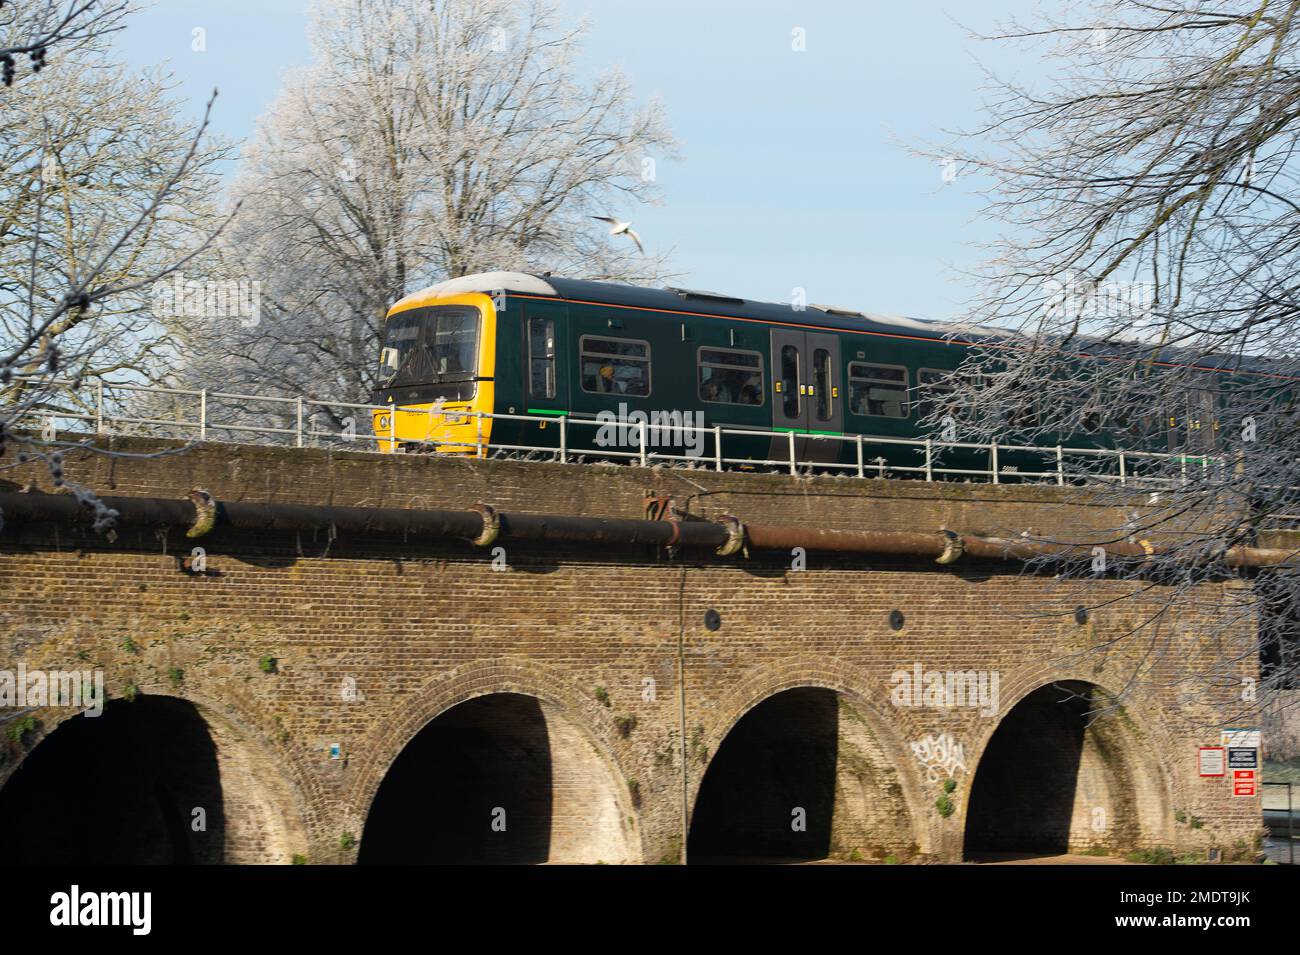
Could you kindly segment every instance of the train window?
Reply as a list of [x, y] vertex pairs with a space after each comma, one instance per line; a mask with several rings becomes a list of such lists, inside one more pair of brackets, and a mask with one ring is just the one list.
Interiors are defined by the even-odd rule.
[[533, 398], [552, 399], [556, 397], [556, 368], [555, 323], [553, 319], [541, 317], [530, 317], [528, 324], [529, 364], [529, 396]]
[[999, 410], [1001, 423], [1011, 429], [1022, 432], [1031, 432], [1041, 427], [1042, 419], [1038, 395], [1022, 383], [1013, 381], [1003, 385], [1000, 396], [1001, 406]]
[[815, 397], [815, 413], [818, 421], [829, 421], [831, 417], [831, 381], [832, 377], [830, 352], [826, 349], [816, 349], [814, 353], [813, 362]]
[[396, 314], [389, 319], [385, 331], [385, 346], [381, 354], [380, 386], [386, 387], [467, 382], [473, 382], [477, 365], [479, 309], [468, 306], [434, 306]]
[[783, 413], [786, 418], [797, 418], [800, 414], [800, 398], [798, 392], [800, 376], [799, 371], [799, 350], [797, 346], [791, 345], [784, 345], [781, 351], [781, 373], [783, 400]]
[[924, 368], [917, 371], [917, 414], [919, 418], [924, 419], [936, 410], [938, 402], [955, 392], [951, 380], [954, 372]]
[[700, 348], [698, 352], [698, 389], [700, 400], [710, 402], [760, 406], [764, 400], [764, 382], [761, 354], [757, 352], [710, 348]]
[[908, 385], [908, 375], [905, 367], [868, 364], [854, 361], [849, 366], [849, 409], [853, 414], [902, 418], [908, 417], [907, 389]]
[[582, 336], [580, 340], [581, 386], [584, 391], [595, 393], [621, 394], [639, 397], [648, 396], [651, 388], [650, 371], [650, 347], [647, 341], [590, 336]]
[[1077, 419], [1079, 432], [1090, 435], [1097, 434], [1105, 427], [1113, 426], [1113, 421], [1106, 420], [1107, 397], [1104, 393], [1102, 382], [1081, 382], [1076, 390]]

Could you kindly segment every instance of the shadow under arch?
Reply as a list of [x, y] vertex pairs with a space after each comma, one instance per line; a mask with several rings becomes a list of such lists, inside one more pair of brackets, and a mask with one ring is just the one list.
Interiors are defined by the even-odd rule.
[[431, 719], [407, 742], [380, 782], [366, 817], [357, 860], [359, 864], [507, 864], [632, 862], [620, 782], [588, 734], [551, 702], [521, 692], [494, 692], [475, 696], [456, 704]]
[[873, 860], [910, 857], [918, 851], [913, 825], [899, 772], [865, 716], [844, 693], [821, 686], [798, 686], [777, 691], [753, 705], [730, 729], [711, 760], [698, 789], [688, 831], [687, 859], [688, 863], [789, 862], [831, 858]]
[[235, 725], [214, 716], [208, 706], [178, 697], [142, 693], [133, 700], [109, 700], [100, 716], [73, 715], [63, 719], [24, 758], [0, 789], [0, 815], [9, 825], [15, 862], [42, 864], [197, 864], [289, 862], [293, 854], [306, 851], [306, 838], [292, 786], [282, 778], [276, 760]]
[[1101, 686], [1082, 680], [1058, 680], [1028, 692], [1001, 720], [984, 749], [973, 776], [965, 822], [963, 854], [968, 861], [1100, 851], [1119, 854], [1144, 844], [1162, 830], [1166, 797], [1156, 763], [1149, 755], [1132, 715]]
[[[100, 716], [67, 718], [39, 743], [0, 790], [0, 818], [5, 819], [12, 861], [22, 864], [168, 864], [225, 862], [226, 813], [215, 745], [195, 705], [176, 698], [142, 696], [133, 701], [110, 701]], [[194, 809], [202, 809], [203, 827], [196, 832]]]

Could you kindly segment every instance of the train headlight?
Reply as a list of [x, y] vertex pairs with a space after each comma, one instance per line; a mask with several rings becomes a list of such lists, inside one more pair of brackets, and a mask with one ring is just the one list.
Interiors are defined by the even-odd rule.
[[388, 414], [384, 414], [377, 417], [377, 426], [380, 428], [389, 428], [391, 425], [391, 416]]

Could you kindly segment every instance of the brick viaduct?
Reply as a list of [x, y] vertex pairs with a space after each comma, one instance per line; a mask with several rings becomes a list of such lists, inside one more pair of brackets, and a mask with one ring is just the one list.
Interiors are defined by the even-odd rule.
[[[193, 546], [182, 528], [121, 528], [108, 536], [81, 525], [9, 521], [0, 533], [0, 668], [103, 670], [110, 702], [97, 720], [65, 707], [38, 707], [3, 724], [0, 803], [21, 855], [33, 861], [355, 862], [426, 861], [678, 862], [728, 858], [813, 858], [955, 862], [983, 850], [1119, 853], [1161, 847], [1199, 857], [1246, 858], [1259, 837], [1259, 800], [1232, 796], [1230, 782], [1199, 778], [1195, 754], [1239, 713], [1239, 687], [1180, 686], [1174, 663], [1228, 656], [1241, 679], [1257, 675], [1249, 622], [1224, 630], [1210, 618], [1246, 584], [1236, 578], [1202, 585], [1201, 599], [1182, 608], [1170, 646], [1116, 640], [1162, 600], [1162, 587], [1114, 578], [1077, 585], [1006, 562], [807, 555], [807, 568], [794, 570], [790, 553], [696, 554], [653, 548], [509, 544], [498, 551], [459, 540], [218, 528], [204, 538], [205, 572], [185, 568]], [[1114, 517], [1067, 488], [946, 484], [442, 458], [101, 438], [99, 452], [69, 452], [66, 479], [101, 494], [177, 499], [200, 487], [219, 500], [452, 509], [486, 502], [504, 511], [645, 518], [646, 497], [671, 496], [689, 514], [818, 527], [989, 533], [1015, 527], [1112, 526]], [[897, 674], [974, 671], [998, 676], [995, 706], [899, 706]], [[0, 463], [0, 492], [57, 493], [44, 466], [17, 461], [12, 446]], [[1140, 661], [1150, 676], [1132, 690], [1125, 685]], [[1106, 604], [1143, 586], [1147, 595]]]

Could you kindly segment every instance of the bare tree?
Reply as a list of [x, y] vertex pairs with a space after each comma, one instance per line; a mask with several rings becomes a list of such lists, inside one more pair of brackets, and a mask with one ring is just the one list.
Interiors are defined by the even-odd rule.
[[50, 50], [55, 49], [65, 56], [122, 28], [122, 21], [131, 8], [131, 0], [9, 0], [0, 4], [0, 80], [5, 88], [12, 87], [17, 73], [18, 57], [26, 55], [31, 73], [38, 73], [45, 67]]
[[59, 444], [49, 433], [51, 424], [68, 424], [67, 414], [87, 411], [89, 387], [71, 391], [53, 381], [112, 374], [142, 384], [163, 378], [175, 353], [174, 316], [157, 308], [155, 284], [207, 252], [225, 220], [216, 201], [219, 181], [215, 165], [228, 151], [205, 140], [207, 117], [197, 124], [181, 120], [165, 79], [113, 63], [103, 48], [90, 44], [24, 83], [22, 94], [0, 98], [0, 437], [49, 462], [58, 481]]
[[555, 10], [544, 1], [521, 5], [503, 0], [317, 0], [310, 32], [318, 63], [289, 77], [265, 120], [235, 189], [244, 207], [225, 247], [228, 266], [261, 285], [261, 319], [255, 327], [225, 326], [220, 334], [195, 341], [187, 378], [325, 398], [365, 400], [375, 380], [380, 329], [387, 307], [411, 291], [448, 277], [489, 269], [553, 270], [636, 281], [663, 276], [663, 257], [632, 254], [632, 243], [613, 239], [589, 215], [617, 212], [655, 197], [656, 162], [671, 154], [674, 145], [657, 104], [634, 108], [626, 81], [616, 73], [583, 84], [576, 76], [574, 58], [583, 27], [561, 28]]
[[[1165, 593], [1162, 611], [1139, 618], [1122, 636], [1131, 685], [1156, 681], [1216, 686], [1250, 704], [1253, 647], [1225, 641], [1214, 655], [1189, 654], [1178, 610], [1211, 609], [1218, 637], [1261, 623], [1265, 688], [1296, 686], [1300, 671], [1295, 633], [1300, 590], [1287, 562], [1261, 573], [1256, 587], [1226, 588], [1213, 608], [1203, 608], [1207, 582], [1255, 578], [1234, 559], [1234, 547], [1271, 545], [1294, 557], [1289, 532], [1300, 518], [1300, 435], [1296, 415], [1300, 367], [1300, 207], [1296, 204], [1300, 118], [1300, 4], [1286, 0], [1156, 3], [1139, 0], [1096, 0], [1030, 26], [1010, 25], [999, 37], [1043, 50], [1053, 74], [1042, 90], [995, 83], [988, 124], [928, 156], [955, 156], [960, 170], [988, 181], [988, 213], [1006, 225], [967, 319], [1014, 330], [1014, 339], [987, 337], [972, 352], [951, 394], [942, 394], [930, 423], [967, 439], [1056, 447], [1099, 444], [1130, 453], [1075, 457], [1075, 468], [1091, 466], [1092, 493], [1129, 516], [1123, 525], [1090, 531], [1067, 528], [1048, 539], [1036, 529], [1004, 529], [1057, 547], [1049, 561], [1067, 583], [1105, 572], [1131, 581], [1133, 592]], [[1096, 560], [1097, 547], [1136, 559]]]

